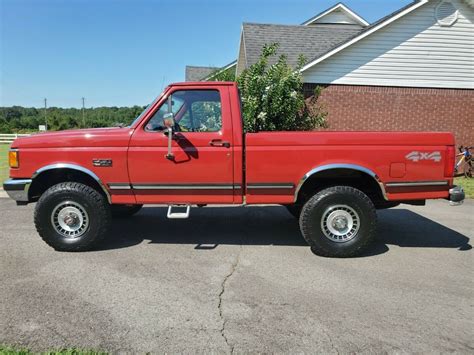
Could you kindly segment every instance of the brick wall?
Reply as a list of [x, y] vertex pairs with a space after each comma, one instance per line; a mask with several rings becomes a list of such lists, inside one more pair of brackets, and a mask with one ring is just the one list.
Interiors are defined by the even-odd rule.
[[[323, 90], [318, 102], [324, 106], [328, 112], [328, 130], [367, 130], [382, 131], [386, 130], [409, 131], [449, 131], [455, 134], [457, 145], [465, 144], [474, 145], [474, 90], [410, 88], [339, 85], [329, 85]], [[304, 96], [308, 97], [313, 94], [316, 84], [304, 84]]]

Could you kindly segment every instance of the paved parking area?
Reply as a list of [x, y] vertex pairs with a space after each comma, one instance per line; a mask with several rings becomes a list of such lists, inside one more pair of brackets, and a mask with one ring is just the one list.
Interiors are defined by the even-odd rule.
[[57, 253], [43, 243], [35, 232], [32, 221], [33, 206], [17, 207], [9, 200], [0, 198], [0, 343], [26, 346], [36, 350], [67, 347], [137, 352], [317, 352], [321, 353], [448, 352], [472, 353], [474, 349], [474, 256], [471, 246], [474, 235], [474, 204], [472, 200], [459, 207], [450, 207], [446, 201], [432, 201], [425, 207], [403, 207], [379, 212], [378, 241], [365, 256], [352, 259], [327, 259], [313, 255], [300, 235], [296, 221], [282, 207], [216, 208], [194, 209], [189, 220], [166, 220], [164, 208], [146, 208], [129, 220], [117, 221], [108, 239], [95, 251], [84, 253]]

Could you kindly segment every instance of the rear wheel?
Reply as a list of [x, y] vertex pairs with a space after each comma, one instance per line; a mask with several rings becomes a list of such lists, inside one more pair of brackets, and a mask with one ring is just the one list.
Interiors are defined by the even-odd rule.
[[34, 218], [36, 229], [44, 241], [56, 250], [61, 251], [84, 251], [90, 249], [104, 238], [109, 227], [111, 218], [110, 207], [104, 196], [94, 189], [86, 185], [73, 182], [65, 182], [53, 186], [43, 193], [35, 208]]
[[373, 203], [362, 191], [348, 186], [335, 186], [320, 191], [307, 201], [302, 210], [300, 218], [300, 227], [303, 235], [315, 254], [330, 257], [350, 257], [358, 255], [367, 248], [375, 236], [377, 219], [376, 211]]
[[111, 212], [113, 217], [115, 218], [119, 218], [128, 217], [133, 215], [139, 212], [143, 206], [144, 205], [117, 205], [113, 204], [115, 205], [111, 205]]

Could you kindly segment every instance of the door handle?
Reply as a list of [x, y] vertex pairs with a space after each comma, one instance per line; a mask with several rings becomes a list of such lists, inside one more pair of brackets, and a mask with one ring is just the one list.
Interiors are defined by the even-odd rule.
[[211, 146], [217, 147], [221, 147], [230, 148], [230, 142], [224, 141], [220, 139], [214, 139], [209, 142], [210, 147]]

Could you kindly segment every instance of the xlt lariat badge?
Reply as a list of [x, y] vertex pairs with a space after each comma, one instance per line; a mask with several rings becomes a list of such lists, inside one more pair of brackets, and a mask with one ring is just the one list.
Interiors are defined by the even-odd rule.
[[112, 159], [93, 159], [92, 162], [93, 162], [93, 166], [98, 167], [112, 167]]

